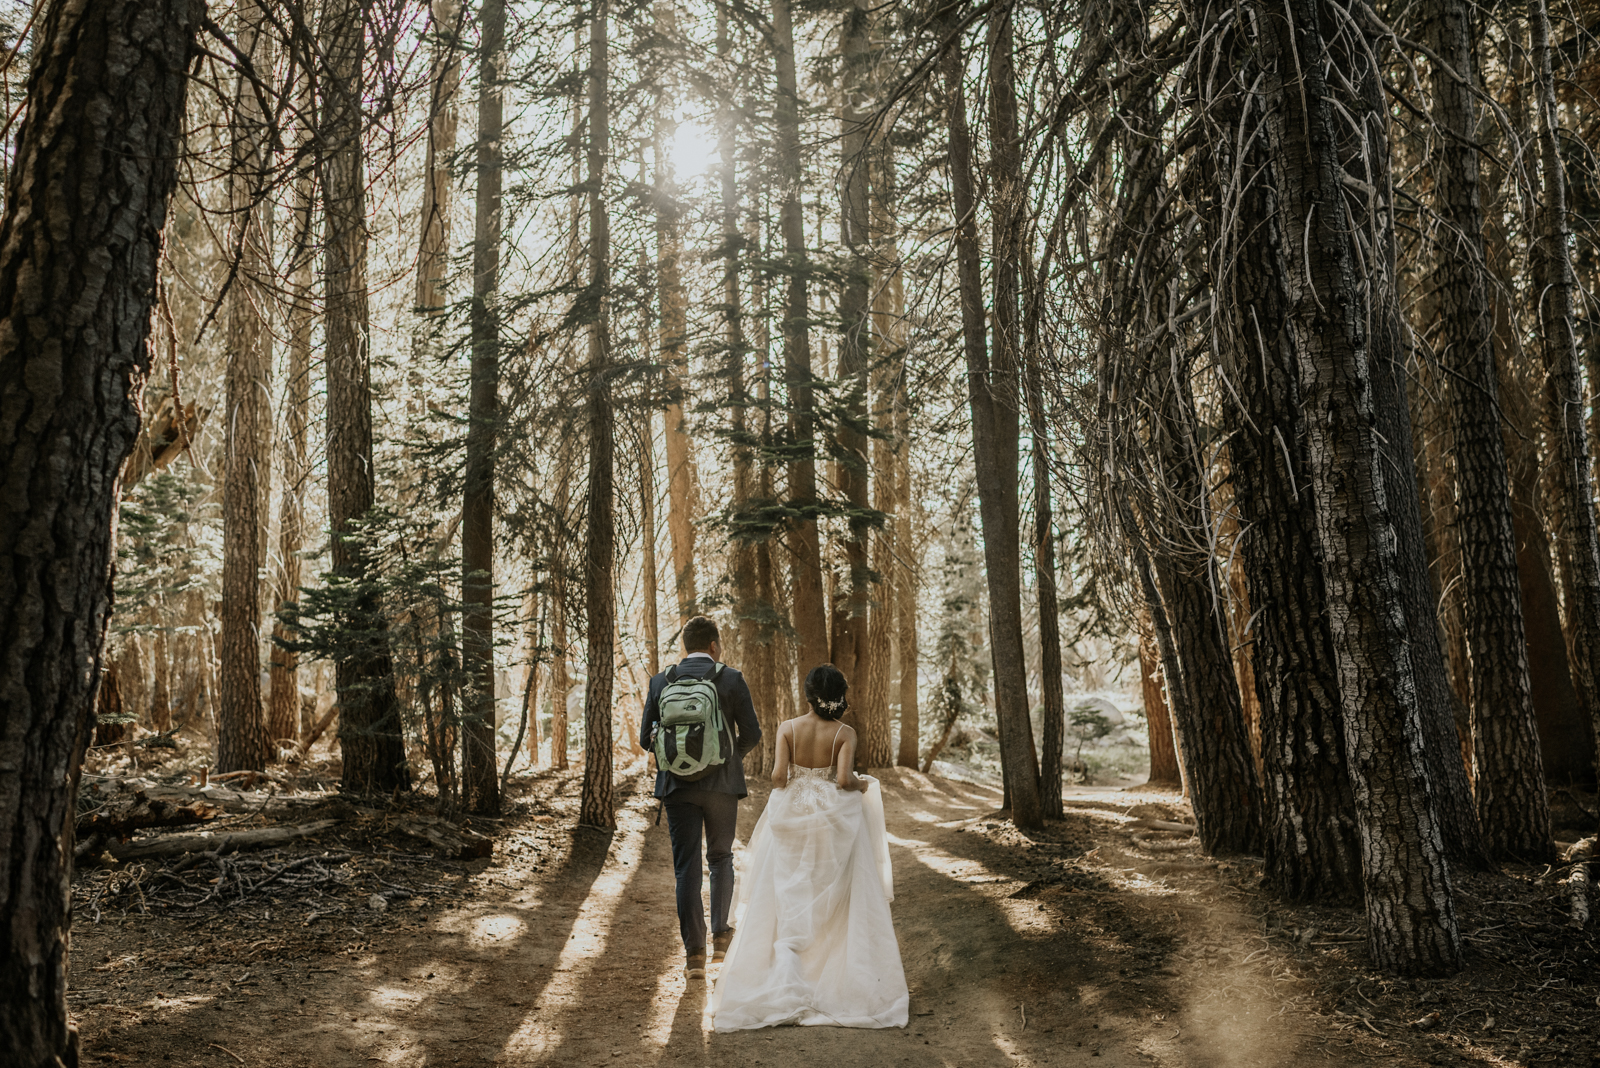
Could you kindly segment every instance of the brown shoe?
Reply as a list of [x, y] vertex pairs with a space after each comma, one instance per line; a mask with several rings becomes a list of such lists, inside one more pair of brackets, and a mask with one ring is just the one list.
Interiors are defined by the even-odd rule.
[[706, 956], [703, 947], [699, 950], [688, 954], [685, 969], [686, 978], [704, 977], [706, 973]]
[[713, 949], [712, 962], [720, 962], [725, 958], [726, 952], [735, 934], [735, 929], [729, 927], [726, 931], [713, 933]]

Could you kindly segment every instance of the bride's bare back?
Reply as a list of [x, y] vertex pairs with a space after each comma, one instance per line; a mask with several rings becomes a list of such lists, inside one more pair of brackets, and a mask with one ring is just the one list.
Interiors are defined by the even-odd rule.
[[865, 791], [869, 782], [853, 774], [853, 764], [856, 746], [856, 734], [852, 728], [823, 718], [813, 712], [781, 723], [776, 741], [773, 782], [776, 787], [787, 787], [791, 765], [811, 769], [838, 767], [837, 782], [842, 789]]

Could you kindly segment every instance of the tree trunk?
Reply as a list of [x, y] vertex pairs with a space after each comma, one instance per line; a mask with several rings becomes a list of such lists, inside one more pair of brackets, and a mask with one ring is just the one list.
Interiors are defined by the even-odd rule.
[[119, 471], [138, 434], [137, 390], [150, 370], [147, 336], [162, 233], [180, 147], [188, 60], [204, 7], [186, 0], [61, 0], [42, 8], [0, 233], [0, 465], [7, 490], [0, 497], [0, 630], [7, 652], [0, 673], [0, 1047], [17, 1068], [50, 1068], [78, 1063], [77, 1036], [66, 1007], [73, 817], [80, 762], [90, 735], [110, 599]]
[[571, 691], [569, 660], [570, 645], [566, 614], [566, 580], [558, 566], [552, 580], [551, 606], [552, 620], [552, 640], [550, 676], [551, 688], [550, 767], [556, 770], [566, 770], [569, 766], [568, 750], [569, 746], [568, 704]]
[[540, 657], [544, 644], [545, 612], [549, 597], [540, 595], [536, 590], [529, 595], [529, 617], [532, 622], [532, 629], [529, 638], [529, 654], [528, 674], [525, 684], [524, 709], [527, 720], [527, 748], [530, 765], [535, 768], [539, 765], [541, 740], [538, 716]]
[[[1232, 488], [1243, 534], [1239, 553], [1254, 617], [1249, 648], [1260, 715], [1266, 881], [1288, 901], [1356, 902], [1362, 895], [1360, 843], [1344, 739], [1339, 687], [1312, 500], [1302, 489], [1310, 479], [1295, 357], [1285, 321], [1287, 312], [1278, 269], [1285, 253], [1273, 229], [1273, 197], [1263, 181], [1242, 196], [1235, 229], [1219, 247], [1238, 248], [1232, 272], [1225, 277], [1226, 318], [1233, 328], [1223, 352], [1223, 365], [1245, 407], [1227, 406]], [[1260, 120], [1259, 113], [1234, 99], [1230, 110], [1252, 131]], [[1223, 156], [1216, 161], [1215, 172], [1228, 174], [1238, 162]], [[1246, 159], [1245, 170], [1258, 170], [1263, 162], [1257, 150]]]
[[[1014, 823], [1029, 830], [1043, 825], [1036, 754], [1029, 717], [1021, 616], [1019, 507], [1017, 498], [1018, 424], [1016, 348], [996, 312], [998, 346], [992, 366], [986, 345], [980, 257], [975, 224], [971, 137], [968, 128], [963, 82], [965, 57], [958, 43], [941, 57], [949, 120], [949, 164], [957, 225], [955, 237], [963, 331], [989, 598], [990, 641], [1003, 776]], [[991, 30], [991, 61], [996, 95], [1010, 94], [1011, 24], [1009, 10]], [[1009, 205], [1021, 168], [995, 160], [996, 204]], [[1014, 151], [1002, 132], [995, 151]], [[1009, 245], [998, 261], [1017, 254]], [[997, 282], [996, 306], [1005, 300]], [[1014, 281], [1007, 292], [1014, 303], [1016, 295]]]
[[[1229, 651], [1215, 563], [1208, 553], [1202, 560], [1185, 560], [1155, 550], [1152, 563], [1165, 610], [1178, 670], [1176, 684], [1170, 668], [1167, 677], [1175, 735], [1202, 848], [1209, 853], [1259, 853], [1262, 839], [1261, 795], [1246, 735], [1238, 685]], [[1178, 496], [1197, 502], [1202, 499], [1196, 470], [1178, 474]], [[1202, 515], [1198, 521], [1209, 525], [1209, 518]]]
[[[738, 517], [748, 512], [754, 491], [753, 457], [750, 441], [746, 360], [747, 353], [740, 257], [744, 252], [745, 236], [739, 220], [738, 168], [735, 156], [736, 121], [733, 103], [734, 86], [725, 84], [720, 92], [717, 119], [721, 222], [722, 294], [721, 307], [728, 412], [731, 418], [732, 483], [727, 515]], [[762, 631], [757, 602], [756, 546], [746, 537], [736, 536], [731, 539], [728, 573], [730, 579], [735, 653], [747, 674], [756, 675], [754, 654]], [[726, 64], [730, 55], [727, 4], [716, 5], [718, 57]], [[751, 773], [762, 774], [761, 752], [752, 753]]]
[[[860, 677], [868, 638], [870, 591], [868, 539], [869, 475], [866, 429], [870, 415], [871, 285], [869, 211], [870, 166], [867, 123], [871, 117], [861, 109], [867, 89], [869, 17], [865, 0], [850, 0], [840, 8], [840, 226], [842, 283], [839, 295], [840, 329], [836, 378], [844, 409], [836, 431], [838, 492], [848, 506], [841, 538], [845, 568], [842, 585], [835, 595], [830, 659], [851, 682], [856, 695], [852, 709], [865, 746], [872, 732], [865, 721], [875, 718], [866, 707], [866, 680]], [[858, 752], [857, 758], [862, 767], [871, 755]]]
[[[1041, 363], [1042, 353], [1030, 329], [1027, 396], [1032, 452], [1032, 473], [1034, 484], [1034, 565], [1041, 654], [1042, 724], [1042, 752], [1040, 776], [1040, 795], [1046, 818], [1061, 818], [1064, 814], [1062, 793], [1065, 714], [1062, 675], [1061, 639], [1059, 625], [1059, 598], [1056, 579], [1054, 523]], [[1030, 291], [1030, 303], [1038, 298]]]
[[640, 432], [640, 481], [643, 570], [642, 593], [643, 599], [642, 612], [649, 673], [651, 677], [661, 671], [660, 650], [661, 646], [658, 609], [659, 567], [656, 555], [657, 532], [656, 495], [654, 447], [654, 411], [648, 407], [642, 412], [643, 422]]
[[[1276, 206], [1283, 255], [1278, 265], [1288, 305], [1285, 316], [1298, 367], [1306, 416], [1309, 480], [1315, 507], [1347, 750], [1362, 848], [1369, 948], [1375, 966], [1404, 973], [1448, 972], [1460, 966], [1460, 941], [1438, 819], [1432, 800], [1413, 654], [1414, 645], [1403, 609], [1402, 575], [1395, 530], [1390, 519], [1393, 501], [1408, 494], [1415, 499], [1414, 485], [1384, 470], [1374, 365], [1390, 357], [1382, 334], [1391, 311], [1394, 279], [1371, 260], [1387, 245], [1375, 217], [1367, 221], [1348, 204], [1341, 183], [1343, 118], [1337, 118], [1326, 71], [1351, 71], [1362, 84], [1372, 72], [1363, 32], [1344, 24], [1339, 33], [1341, 54], [1330, 57], [1321, 20], [1329, 13], [1316, 0], [1287, 0], [1285, 6], [1249, 9], [1267, 75], [1263, 105], [1266, 108], [1266, 143], [1278, 195]], [[1354, 163], [1357, 178], [1375, 189], [1388, 189], [1386, 118], [1350, 94], [1340, 109], [1361, 116], [1358, 149], [1367, 155], [1365, 167]], [[1374, 223], [1368, 242], [1347, 219]]]
[[452, 185], [450, 162], [455, 150], [458, 125], [457, 95], [461, 81], [460, 39], [463, 17], [461, 0], [431, 0], [432, 56], [430, 78], [429, 122], [416, 284], [416, 306], [425, 314], [434, 315], [444, 310], [443, 286], [448, 271]]
[[[868, 768], [893, 766], [895, 759], [888, 702], [890, 663], [896, 609], [895, 590], [900, 581], [892, 536], [895, 528], [891, 525], [880, 531], [872, 546], [872, 571], [878, 578], [869, 587], [875, 594], [862, 628], [865, 637], [856, 673], [860, 704], [855, 710], [860, 734], [857, 756], [860, 764]], [[896, 498], [898, 475], [888, 417], [888, 403], [883, 404], [878, 436], [872, 441], [874, 510], [891, 517], [901, 506]]]
[[[870, 282], [872, 335], [876, 340], [869, 364], [871, 416], [876, 432], [871, 443], [873, 507], [885, 521], [872, 540], [872, 581], [865, 650], [860, 668], [862, 707], [858, 710], [867, 729], [860, 742], [871, 767], [897, 764], [891, 721], [891, 674], [900, 633], [896, 618], [905, 605], [901, 593], [908, 581], [909, 534], [902, 538], [903, 518], [911, 507], [902, 478], [903, 453], [910, 445], [904, 438], [907, 335], [905, 324], [904, 280], [895, 231], [898, 192], [895, 181], [893, 149], [884, 138], [874, 138], [868, 147], [870, 174]], [[914, 723], [909, 753], [902, 741], [899, 754], [915, 767], [917, 742]]]
[[[301, 554], [305, 537], [305, 496], [311, 476], [308, 447], [312, 334], [315, 318], [313, 299], [314, 247], [314, 178], [307, 173], [296, 179], [291, 192], [291, 240], [287, 339], [288, 357], [283, 390], [284, 428], [281, 437], [279, 527], [279, 559], [275, 595], [276, 608], [280, 613], [289, 603], [299, 601], [303, 570]], [[275, 620], [270, 658], [270, 700], [267, 730], [272, 741], [298, 743], [300, 736], [300, 708], [298, 654], [279, 643], [290, 639], [292, 631], [283, 623]], [[310, 147], [316, 134], [309, 125], [300, 131], [302, 146]], [[302, 103], [309, 94], [309, 82], [302, 87]]]
[[1502, 440], [1479, 189], [1474, 93], [1477, 66], [1468, 9], [1462, 0], [1433, 0], [1424, 14], [1430, 43], [1455, 76], [1434, 67], [1431, 84], [1441, 135], [1431, 149], [1436, 210], [1448, 236], [1438, 245], [1439, 269], [1435, 275], [1437, 348], [1448, 371], [1456, 482], [1455, 528], [1460, 545], [1471, 684], [1471, 716], [1476, 809], [1484, 845], [1491, 856], [1543, 861], [1553, 856], [1541, 755], [1534, 723], [1506, 457]]
[[112, 659], [106, 664], [95, 699], [95, 710], [91, 744], [95, 748], [118, 744], [131, 740], [130, 722], [126, 718], [126, 712], [123, 704], [117, 659]]
[[[224, 436], [223, 549], [220, 649], [220, 705], [217, 718], [216, 770], [263, 770], [273, 753], [263, 716], [261, 685], [261, 583], [268, 513], [271, 400], [272, 330], [266, 314], [272, 299], [265, 281], [270, 271], [271, 204], [257, 202], [269, 176], [266, 107], [252, 81], [241, 73], [235, 79], [229, 190], [231, 214], [227, 254], [237, 262], [227, 305], [226, 430]], [[238, 7], [237, 44], [257, 70], [272, 69], [271, 39], [263, 32], [260, 0], [247, 0]]]
[[[914, 518], [918, 509], [910, 456], [911, 434], [907, 376], [907, 335], [905, 318], [904, 275], [893, 229], [893, 204], [885, 209], [885, 256], [893, 271], [888, 281], [890, 322], [883, 332], [890, 340], [892, 350], [890, 406], [893, 423], [892, 475], [897, 480], [896, 507], [893, 519], [894, 579], [885, 595], [894, 597], [895, 648], [898, 661], [899, 744], [895, 762], [899, 767], [918, 768], [920, 736], [918, 617], [919, 558]], [[888, 147], [884, 147], [884, 171], [893, 172]]]
[[499, 340], [498, 278], [502, 232], [502, 101], [500, 84], [506, 14], [504, 0], [485, 0], [480, 8], [479, 85], [476, 157], [477, 194], [475, 212], [469, 403], [462, 513], [463, 762], [462, 771], [463, 800], [470, 813], [497, 815], [500, 807], [495, 748], [494, 571], [494, 455], [498, 422]]
[[[1213, 514], [1217, 515], [1217, 536], [1220, 551], [1227, 552], [1226, 563], [1219, 566], [1219, 577], [1225, 581], [1224, 589], [1226, 634], [1241, 702], [1241, 716], [1258, 779], [1263, 771], [1261, 748], [1262, 741], [1261, 728], [1262, 712], [1251, 645], [1253, 605], [1243, 567], [1238, 558], [1239, 532], [1231, 485], [1217, 485], [1213, 492]], [[1231, 484], [1232, 473], [1227, 471], [1220, 476]]]
[[821, 553], [816, 517], [818, 507], [815, 467], [815, 418], [812, 362], [810, 346], [808, 292], [809, 265], [800, 192], [802, 172], [798, 89], [795, 52], [789, 0], [772, 0], [772, 41], [777, 81], [774, 114], [780, 188], [780, 225], [789, 287], [782, 316], [784, 360], [789, 402], [789, 430], [792, 452], [788, 475], [789, 507], [800, 513], [790, 526], [792, 620], [798, 644], [796, 667], [800, 684], [810, 669], [829, 660], [829, 649]]
[[1576, 282], [1569, 251], [1571, 237], [1567, 215], [1567, 184], [1559, 149], [1559, 109], [1554, 87], [1548, 7], [1545, 0], [1531, 0], [1529, 7], [1542, 185], [1533, 251], [1533, 291], [1537, 299], [1542, 355], [1547, 378], [1546, 404], [1557, 464], [1555, 509], [1561, 517], [1560, 536], [1565, 546], [1563, 565], [1571, 574], [1567, 615], [1573, 673], [1590, 706], [1597, 748], [1600, 752], [1600, 591], [1600, 537], [1597, 533], [1592, 466], [1584, 420], [1585, 399], [1575, 333], [1573, 304]]
[[[350, 536], [375, 505], [367, 272], [367, 230], [362, 107], [366, 28], [361, 0], [327, 0], [319, 36], [327, 65], [323, 96], [323, 181], [325, 221], [325, 301], [326, 447], [333, 572], [360, 586], [373, 566], [363, 542]], [[386, 793], [411, 785], [401, 733], [385, 617], [375, 595], [368, 593], [357, 599], [344, 623], [357, 648], [336, 664], [343, 788], [357, 793]]]
[[585, 689], [585, 756], [579, 823], [608, 830], [616, 828], [612, 763], [612, 706], [615, 617], [614, 579], [615, 555], [613, 411], [610, 396], [610, 228], [605, 186], [610, 131], [608, 34], [609, 0], [597, 0], [590, 12], [589, 67], [589, 104], [587, 178], [589, 205], [589, 272], [587, 300], [594, 318], [590, 324], [587, 378], [589, 429], [588, 502], [585, 547], [587, 682]]
[[[1391, 282], [1387, 304], [1375, 304], [1384, 314], [1373, 321], [1383, 328], [1373, 335], [1370, 362], [1378, 446], [1385, 475], [1385, 501], [1397, 543], [1397, 555], [1413, 682], [1418, 699], [1425, 758], [1434, 800], [1434, 810], [1446, 852], [1451, 861], [1482, 870], [1489, 866], [1468, 780], [1445, 652], [1440, 639], [1435, 591], [1430, 580], [1403, 360]], [[1385, 277], [1393, 278], [1392, 234], [1372, 250], [1389, 264]], [[1364, 169], [1364, 165], [1351, 158], [1344, 166]], [[1374, 82], [1362, 83], [1371, 98]]]
[[895, 586], [897, 603], [895, 612], [897, 652], [899, 667], [898, 693], [899, 705], [899, 742], [896, 765], [915, 769], [919, 764], [920, 730], [918, 619], [918, 589], [920, 573], [913, 515], [917, 501], [909, 453], [909, 419], [902, 399], [897, 402], [897, 453], [900, 483], [899, 507], [895, 519], [896, 530], [895, 543], [903, 572]]
[[1595, 780], [1595, 740], [1588, 715], [1573, 681], [1560, 616], [1557, 593], [1551, 569], [1550, 546], [1532, 500], [1522, 500], [1513, 475], [1514, 522], [1517, 545], [1522, 608], [1527, 636], [1532, 698], [1547, 783], [1592, 788]]
[[[680, 627], [699, 611], [696, 571], [696, 468], [690, 439], [685, 424], [681, 382], [688, 371], [685, 350], [688, 331], [686, 298], [681, 269], [680, 204], [667, 146], [675, 125], [660, 114], [664, 101], [658, 98], [653, 117], [657, 260], [657, 283], [660, 307], [660, 356], [666, 396], [664, 448], [668, 479], [668, 526], [672, 543], [673, 577]], [[659, 0], [653, 6], [656, 35], [666, 38], [677, 31], [672, 4]]]
[[1183, 787], [1172, 728], [1170, 711], [1164, 693], [1160, 664], [1151, 638], [1142, 632], [1139, 641], [1139, 658], [1141, 677], [1141, 694], [1146, 717], [1149, 742], [1150, 763], [1148, 785]]
[[[755, 546], [755, 561], [757, 609], [763, 617], [751, 690], [762, 733], [760, 768], [767, 771], [774, 766], [777, 731], [786, 707], [793, 708], [794, 679], [787, 665], [787, 627], [783, 599], [780, 594], [781, 566], [775, 558], [776, 539], [770, 535]], [[771, 388], [772, 373], [770, 360], [762, 360], [757, 387], [761, 423], [760, 438], [763, 456], [771, 457], [775, 450]], [[767, 293], [763, 275], [756, 273], [753, 304], [757, 309], [757, 352], [771, 353]], [[756, 497], [769, 505], [775, 500], [774, 466], [769, 459], [758, 466]], [[761, 248], [759, 232], [751, 239], [755, 248]]]

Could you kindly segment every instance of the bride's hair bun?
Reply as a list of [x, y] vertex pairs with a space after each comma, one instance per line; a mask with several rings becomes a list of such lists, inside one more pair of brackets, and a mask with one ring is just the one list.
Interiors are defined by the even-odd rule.
[[847, 691], [848, 683], [842, 672], [832, 664], [825, 664], [812, 669], [805, 680], [805, 695], [814, 712], [823, 719], [832, 721], [840, 719], [848, 709]]

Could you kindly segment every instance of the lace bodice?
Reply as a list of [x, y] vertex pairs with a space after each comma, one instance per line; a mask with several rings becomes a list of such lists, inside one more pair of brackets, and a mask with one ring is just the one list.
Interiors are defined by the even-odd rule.
[[833, 767], [813, 768], [790, 765], [787, 789], [791, 793], [792, 804], [798, 812], [815, 812], [826, 806], [839, 789]]

